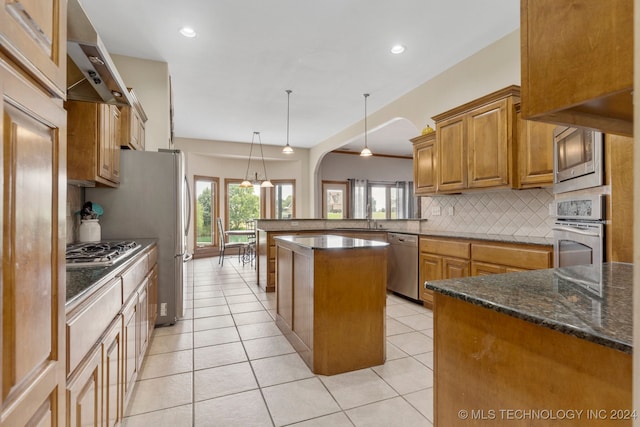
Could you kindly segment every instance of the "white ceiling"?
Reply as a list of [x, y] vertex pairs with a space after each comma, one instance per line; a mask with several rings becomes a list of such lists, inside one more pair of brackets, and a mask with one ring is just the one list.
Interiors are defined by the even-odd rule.
[[[212, 140], [250, 142], [253, 131], [260, 131], [263, 144], [284, 145], [286, 137], [287, 88], [292, 90], [290, 106], [290, 144], [294, 147], [311, 147], [362, 120], [364, 113], [364, 93], [371, 93], [366, 105], [369, 115], [465, 58], [519, 27], [519, 2], [515, 0], [167, 0], [81, 0], [110, 53], [168, 62], [173, 86], [176, 136]], [[412, 152], [408, 138], [416, 136], [416, 128], [406, 120], [399, 120], [368, 134], [368, 143], [374, 152], [402, 155]], [[198, 35], [191, 39], [181, 36], [177, 30], [186, 25], [193, 27]], [[394, 55], [388, 50], [399, 42], [408, 48], [402, 55]], [[349, 144], [356, 150], [363, 145], [361, 138]]]

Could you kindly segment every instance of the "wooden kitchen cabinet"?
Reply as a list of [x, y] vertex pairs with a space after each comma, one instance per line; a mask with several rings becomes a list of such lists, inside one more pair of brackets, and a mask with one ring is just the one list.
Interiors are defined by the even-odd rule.
[[598, 129], [605, 132], [633, 136], [633, 104], [632, 100], [633, 80], [633, 0], [594, 1], [590, 0], [521, 0], [521, 55], [522, 113], [524, 118], [568, 125], [577, 125]]
[[120, 112], [116, 106], [108, 104], [78, 101], [68, 101], [66, 105], [68, 117], [68, 148], [67, 177], [70, 182], [88, 186], [99, 185], [117, 187], [120, 179]]
[[66, 56], [67, 26], [66, 0], [32, 0], [10, 1], [4, 0], [0, 9], [0, 51], [10, 56], [21, 68], [38, 81], [49, 95], [62, 99], [66, 98], [67, 79], [66, 72]]
[[95, 346], [68, 382], [67, 386], [69, 401], [68, 421], [66, 425], [71, 427], [90, 426], [100, 427], [105, 425], [111, 427], [119, 425], [123, 417], [121, 377], [122, 371], [122, 360], [121, 356], [122, 344], [122, 321], [120, 316], [117, 316], [106, 331], [102, 340]]
[[423, 283], [427, 281], [456, 278], [465, 277], [469, 276], [470, 268], [470, 242], [451, 238], [434, 238], [421, 236], [419, 244], [419, 268], [420, 298], [423, 302], [424, 307], [433, 308], [433, 291], [424, 288]]
[[423, 282], [438, 280], [459, 278], [490, 274], [497, 274], [538, 269], [544, 269], [553, 267], [553, 249], [551, 245], [537, 245], [529, 244], [439, 237], [421, 236], [419, 246], [419, 268], [421, 299], [425, 307], [432, 308], [434, 300], [433, 290], [424, 289]]
[[121, 106], [120, 111], [122, 118], [121, 128], [122, 134], [122, 139], [120, 143], [123, 148], [145, 151], [145, 140], [147, 116], [133, 89], [129, 88], [129, 98], [132, 102], [132, 106]]
[[471, 246], [471, 276], [490, 274], [497, 274], [529, 270], [544, 269], [553, 267], [553, 250], [551, 246], [503, 243], [499, 242], [492, 243], [486, 242], [478, 243], [474, 242]]
[[436, 133], [432, 132], [412, 139], [413, 148], [414, 188], [414, 194], [418, 196], [435, 194], [437, 190], [436, 164], [437, 160], [436, 139]]
[[517, 128], [517, 172], [514, 178], [514, 187], [520, 189], [536, 187], [547, 187], [553, 185], [553, 132], [557, 125], [547, 123], [528, 120], [523, 119], [521, 113], [521, 103], [515, 105]]
[[437, 193], [457, 193], [468, 189], [507, 188], [512, 185], [513, 163], [512, 159], [516, 127], [513, 107], [514, 103], [519, 101], [519, 86], [510, 86], [433, 117], [437, 131], [436, 145], [437, 157]]
[[[0, 364], [0, 418], [2, 425], [12, 426], [35, 425], [65, 425], [65, 383], [66, 341], [64, 320], [65, 312], [65, 231], [66, 193], [65, 169], [66, 159], [66, 113], [62, 107], [62, 101], [51, 97], [49, 93], [24, 75], [23, 64], [12, 63], [0, 50], [0, 110], [2, 118], [1, 184], [2, 192], [0, 207], [2, 215], [1, 249], [3, 260], [0, 283], [0, 303], [2, 307], [2, 322]], [[0, 14], [1, 49], [8, 49], [6, 43], [15, 42], [18, 47], [26, 37], [16, 23], [9, 23], [8, 9], [19, 4], [3, 4]], [[40, 63], [38, 58], [24, 57], [29, 68]], [[37, 7], [36, 2], [28, 2], [29, 9]], [[30, 55], [30, 51], [21, 49], [21, 54]], [[64, 53], [64, 42], [60, 47]], [[57, 38], [53, 43], [59, 45]]]
[[138, 297], [136, 292], [125, 305], [122, 310], [122, 315], [124, 324], [123, 331], [123, 384], [124, 406], [126, 407], [131, 396], [134, 387], [138, 372], [137, 333], [137, 327], [136, 323], [138, 306]]

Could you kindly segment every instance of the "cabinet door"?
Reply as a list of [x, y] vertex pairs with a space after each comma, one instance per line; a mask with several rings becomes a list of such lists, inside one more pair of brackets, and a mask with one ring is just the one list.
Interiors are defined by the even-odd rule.
[[148, 281], [146, 278], [145, 280], [138, 290], [138, 297], [137, 320], [138, 326], [137, 335], [137, 346], [138, 352], [137, 356], [138, 370], [139, 371], [142, 365], [143, 359], [147, 349], [149, 329], [148, 306]]
[[494, 274], [499, 274], [506, 273], [506, 269], [504, 266], [493, 264], [478, 262], [471, 262], [471, 276], [489, 275]]
[[66, 49], [67, 17], [65, 0], [3, 0], [0, 9], [0, 46], [12, 56], [25, 69], [45, 86], [50, 93], [61, 99], [66, 98]]
[[556, 125], [540, 122], [525, 120], [521, 119], [521, 113], [518, 111], [516, 115], [516, 121], [518, 126], [517, 139], [517, 178], [516, 187], [521, 189], [525, 188], [545, 186], [549, 186], [553, 184], [553, 132]]
[[431, 280], [438, 280], [442, 279], [442, 257], [425, 253], [420, 253], [419, 259], [420, 259], [419, 269], [420, 297], [425, 304], [425, 306], [432, 307], [433, 305], [433, 291], [424, 288], [424, 282]]
[[443, 279], [447, 279], [468, 277], [470, 274], [470, 262], [466, 260], [451, 258], [443, 257]]
[[437, 190], [443, 192], [451, 192], [461, 190], [467, 188], [467, 170], [464, 116], [457, 116], [437, 123], [437, 156], [438, 160], [437, 169]]
[[277, 285], [276, 287], [277, 309], [277, 313], [279, 320], [283, 322], [289, 330], [293, 330], [293, 252], [287, 248], [277, 247], [278, 257], [278, 268], [276, 276]]
[[113, 427], [119, 425], [123, 416], [122, 397], [123, 388], [122, 377], [122, 343], [123, 325], [122, 316], [118, 315], [115, 320], [107, 331], [103, 341], [104, 355], [104, 360], [103, 373], [104, 383], [102, 388], [104, 396], [104, 418], [108, 427]]
[[84, 427], [89, 426], [98, 427], [102, 427], [102, 410], [103, 406], [102, 401], [103, 397], [102, 364], [102, 346], [97, 346], [89, 355], [86, 361], [73, 378], [69, 380], [68, 389], [68, 411], [69, 419], [65, 425], [72, 427]]
[[468, 188], [480, 188], [504, 186], [509, 184], [510, 150], [510, 127], [508, 121], [509, 115], [507, 109], [508, 101], [504, 99], [471, 111], [466, 118], [466, 130], [468, 157]]
[[157, 317], [158, 301], [157, 303], [158, 293], [158, 268], [156, 263], [153, 268], [149, 278], [148, 297], [148, 305], [149, 327], [149, 340], [151, 337], [151, 335], [154, 328]]
[[115, 105], [101, 104], [99, 106], [98, 151], [99, 155], [98, 164], [98, 175], [107, 180], [115, 183], [119, 183], [119, 177], [120, 159], [119, 155], [120, 145], [120, 120], [119, 111]]
[[123, 330], [123, 376], [124, 402], [123, 407], [126, 407], [128, 400], [131, 396], [132, 391], [137, 377], [138, 368], [137, 363], [137, 338], [136, 334], [137, 330], [136, 320], [137, 302], [137, 294], [135, 294], [124, 307], [122, 313], [124, 325]]
[[[4, 96], [0, 102], [2, 146], [0, 153], [2, 195], [0, 202], [2, 221], [0, 232], [3, 263], [0, 272], [0, 303], [2, 307], [0, 342], [2, 349], [0, 353], [0, 415], [3, 425], [64, 425], [65, 407], [65, 366], [66, 362], [65, 313], [65, 241], [66, 183], [65, 179], [66, 149], [66, 114], [59, 101], [55, 101], [16, 73], [0, 58], [0, 90]], [[6, 20], [6, 9], [0, 12]]]
[[414, 145], [414, 182], [416, 195], [423, 195], [434, 194], [437, 189], [436, 166], [437, 159], [436, 154], [436, 133], [426, 135], [427, 139]]

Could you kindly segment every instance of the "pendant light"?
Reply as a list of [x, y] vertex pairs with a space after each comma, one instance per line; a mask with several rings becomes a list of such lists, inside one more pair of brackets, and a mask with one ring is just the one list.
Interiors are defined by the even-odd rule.
[[[245, 175], [245, 179], [239, 186], [243, 188], [253, 187], [254, 185], [259, 183], [261, 187], [266, 188], [270, 188], [274, 186], [270, 181], [267, 176], [266, 169], [266, 164], [264, 158], [261, 140], [260, 133], [254, 130], [252, 138], [248, 163], [247, 168]], [[256, 137], [257, 137], [260, 148], [260, 153], [262, 161], [264, 176], [264, 181], [261, 182], [258, 178], [258, 174], [259, 173], [255, 172], [255, 178], [253, 182], [249, 181], [249, 170], [251, 163], [253, 149]]]
[[367, 140], [367, 98], [368, 98], [370, 94], [366, 93], [364, 95], [363, 93], [364, 99], [364, 126], [365, 130], [364, 133], [364, 141], [365, 141], [363, 150], [361, 151], [360, 156], [367, 157], [372, 156], [372, 152], [371, 151], [368, 147]]
[[293, 154], [294, 150], [293, 149], [289, 144], [289, 128], [290, 106], [290, 95], [292, 92], [292, 90], [286, 90], [287, 96], [287, 131], [286, 144], [281, 151], [285, 154]]

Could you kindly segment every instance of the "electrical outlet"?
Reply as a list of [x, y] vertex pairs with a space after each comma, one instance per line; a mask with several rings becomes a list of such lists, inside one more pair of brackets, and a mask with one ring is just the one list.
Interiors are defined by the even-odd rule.
[[161, 303], [160, 312], [160, 316], [166, 316], [167, 314], [167, 303]]
[[441, 207], [439, 206], [433, 206], [431, 212], [432, 216], [440, 216], [441, 214]]
[[447, 206], [447, 215], [449, 216], [453, 216], [454, 214], [454, 208], [453, 206], [449, 206], [448, 208]]

